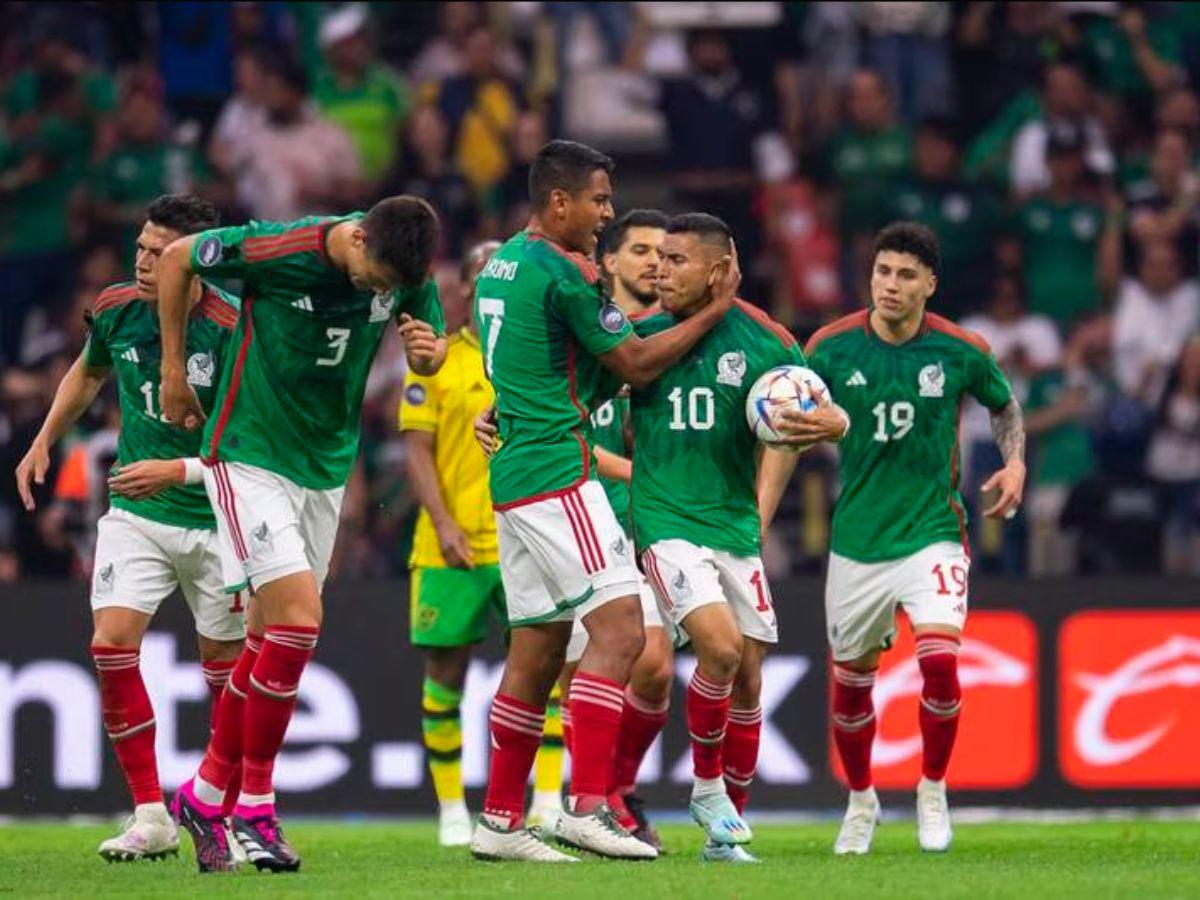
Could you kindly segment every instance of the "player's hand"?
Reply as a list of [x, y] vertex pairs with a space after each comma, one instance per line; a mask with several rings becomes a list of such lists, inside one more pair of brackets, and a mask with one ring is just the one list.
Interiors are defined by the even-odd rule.
[[206, 418], [194, 388], [189, 384], [183, 375], [173, 376], [163, 375], [160, 391], [160, 403], [163, 415], [170, 423], [190, 431], [198, 428], [204, 423]]
[[473, 552], [468, 538], [461, 528], [451, 520], [442, 523], [436, 526], [440, 550], [447, 565], [454, 568], [474, 569], [474, 563]]
[[131, 500], [142, 500], [154, 496], [166, 488], [185, 483], [185, 468], [182, 460], [173, 460], [143, 460], [134, 462], [119, 469], [109, 478], [108, 485], [111, 492]]
[[995, 502], [983, 512], [986, 517], [1010, 519], [1014, 517], [1023, 497], [1023, 493], [1026, 476], [1025, 464], [1015, 459], [1009, 461], [1004, 467], [993, 474], [982, 486], [981, 493], [985, 494], [990, 491], [999, 491], [998, 497]]
[[779, 433], [785, 436], [783, 444], [804, 446], [821, 442], [839, 442], [848, 431], [849, 423], [847, 415], [838, 407], [830, 402], [827, 395], [822, 392], [817, 397], [818, 407], [808, 413], [786, 407], [773, 413], [771, 426]]
[[438, 337], [430, 325], [405, 313], [400, 316], [398, 330], [405, 342], [405, 348], [410, 368], [421, 374], [429, 374], [436, 361], [438, 346]]
[[731, 308], [736, 297], [741, 280], [741, 273], [736, 245], [731, 242], [731, 252], [728, 258], [721, 263], [714, 272], [710, 279], [710, 283], [713, 293], [713, 305], [726, 310]]
[[15, 470], [15, 475], [19, 494], [26, 511], [33, 512], [36, 507], [31, 484], [43, 485], [50, 465], [49, 448], [43, 442], [35, 440], [28, 451]]
[[486, 408], [474, 421], [474, 431], [475, 437], [485, 455], [490, 458], [495, 452], [497, 448], [498, 428], [496, 421], [495, 406]]

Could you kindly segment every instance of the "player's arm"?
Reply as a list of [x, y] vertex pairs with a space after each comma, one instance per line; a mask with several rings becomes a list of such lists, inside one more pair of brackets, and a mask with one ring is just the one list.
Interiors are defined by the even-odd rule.
[[187, 484], [198, 484], [203, 482], [203, 464], [198, 457], [189, 458], [140, 460], [116, 469], [107, 481], [111, 492], [131, 500], [147, 499], [171, 487]]
[[455, 568], [474, 568], [473, 554], [467, 536], [446, 509], [438, 481], [434, 454], [436, 437], [433, 431], [410, 428], [403, 431], [405, 442], [408, 478], [418, 501], [428, 512], [437, 535], [441, 551], [447, 564]]
[[596, 445], [594, 449], [597, 465], [597, 473], [603, 477], [628, 483], [632, 481], [632, 461], [626, 458]]
[[797, 464], [799, 453], [763, 447], [759, 461], [757, 481], [757, 501], [761, 532], [765, 536], [777, 512], [780, 502]]
[[439, 336], [430, 324], [406, 313], [401, 315], [398, 329], [405, 343], [405, 350], [409, 368], [417, 374], [427, 376], [435, 374], [439, 371], [445, 359], [447, 348], [447, 342], [444, 336]]
[[991, 410], [991, 423], [993, 435], [1005, 466], [993, 474], [982, 486], [982, 491], [999, 490], [999, 495], [994, 503], [984, 511], [984, 516], [1011, 518], [1022, 501], [1026, 476], [1025, 455], [1026, 436], [1022, 409], [1015, 397], [1010, 397], [1009, 402], [999, 409]]
[[186, 332], [191, 281], [194, 274], [192, 258], [193, 249], [201, 235], [182, 237], [169, 245], [160, 258], [158, 266], [158, 309], [162, 347], [160, 401], [163, 414], [172, 424], [193, 430], [204, 422], [205, 416], [195, 390], [187, 381], [185, 357], [186, 351]]
[[36, 505], [33, 497], [31, 484], [43, 485], [50, 463], [50, 450], [91, 405], [107, 378], [110, 370], [106, 367], [89, 365], [88, 353], [86, 349], [72, 365], [58, 386], [46, 419], [27, 452], [15, 470], [18, 491], [26, 511], [33, 511]]

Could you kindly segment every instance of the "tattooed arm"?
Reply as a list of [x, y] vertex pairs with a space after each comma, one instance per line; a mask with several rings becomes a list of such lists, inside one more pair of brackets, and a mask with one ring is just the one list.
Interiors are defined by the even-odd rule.
[[991, 411], [991, 422], [994, 438], [1005, 464], [1003, 468], [993, 474], [981, 488], [984, 493], [998, 488], [999, 494], [995, 502], [984, 512], [985, 516], [1000, 518], [1011, 518], [1022, 501], [1026, 472], [1024, 460], [1026, 439], [1022, 409], [1017, 400], [1013, 397], [1003, 408]]

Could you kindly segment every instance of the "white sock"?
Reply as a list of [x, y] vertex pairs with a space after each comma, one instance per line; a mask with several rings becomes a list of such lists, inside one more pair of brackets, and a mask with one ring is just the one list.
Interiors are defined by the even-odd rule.
[[469, 811], [464, 799], [447, 801], [440, 804], [440, 815], [445, 816], [451, 815], [458, 816], [469, 816]]
[[267, 805], [274, 805], [275, 801], [275, 794], [273, 791], [269, 793], [261, 795], [254, 795], [243, 792], [239, 795], [237, 802], [239, 806], [248, 806], [253, 807]]
[[160, 817], [164, 815], [168, 815], [165, 803], [161, 802], [156, 802], [141, 804], [137, 805], [134, 810], [135, 817], [139, 818], [144, 817]]
[[727, 793], [723, 778], [719, 777], [709, 779], [697, 777], [694, 777], [693, 790], [692, 792], [693, 796], [717, 794]]
[[562, 802], [560, 793], [556, 791], [535, 791], [533, 797], [532, 808], [561, 808]]
[[212, 806], [219, 806], [223, 804], [226, 791], [218, 788], [205, 781], [197, 774], [193, 781], [193, 791], [196, 797], [200, 802]]

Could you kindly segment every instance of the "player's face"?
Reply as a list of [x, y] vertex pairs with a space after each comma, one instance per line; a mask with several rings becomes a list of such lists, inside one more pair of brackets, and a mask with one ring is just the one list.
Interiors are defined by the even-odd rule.
[[871, 294], [873, 305], [883, 319], [889, 322], [902, 322], [922, 314], [926, 303], [936, 290], [936, 276], [927, 266], [911, 254], [885, 250], [875, 256], [871, 280]]
[[615, 253], [604, 254], [604, 265], [607, 273], [621, 284], [627, 292], [644, 305], [652, 304], [657, 296], [656, 288], [659, 264], [659, 251], [666, 232], [660, 228], [645, 226], [635, 226], [627, 229], [623, 242]]
[[601, 169], [596, 169], [583, 190], [572, 196], [563, 191], [554, 191], [552, 202], [563, 226], [562, 238], [569, 248], [591, 256], [594, 252], [601, 233], [614, 216], [612, 203], [613, 191], [608, 173]]
[[697, 235], [686, 234], [665, 234], [659, 252], [657, 287], [658, 297], [665, 309], [676, 314], [687, 312], [698, 307], [710, 287], [713, 275], [720, 262], [720, 256], [714, 248], [702, 242]]
[[162, 254], [172, 242], [183, 236], [180, 232], [146, 221], [137, 237], [135, 263], [135, 277], [138, 294], [141, 299], [153, 301], [157, 299], [157, 267]]

